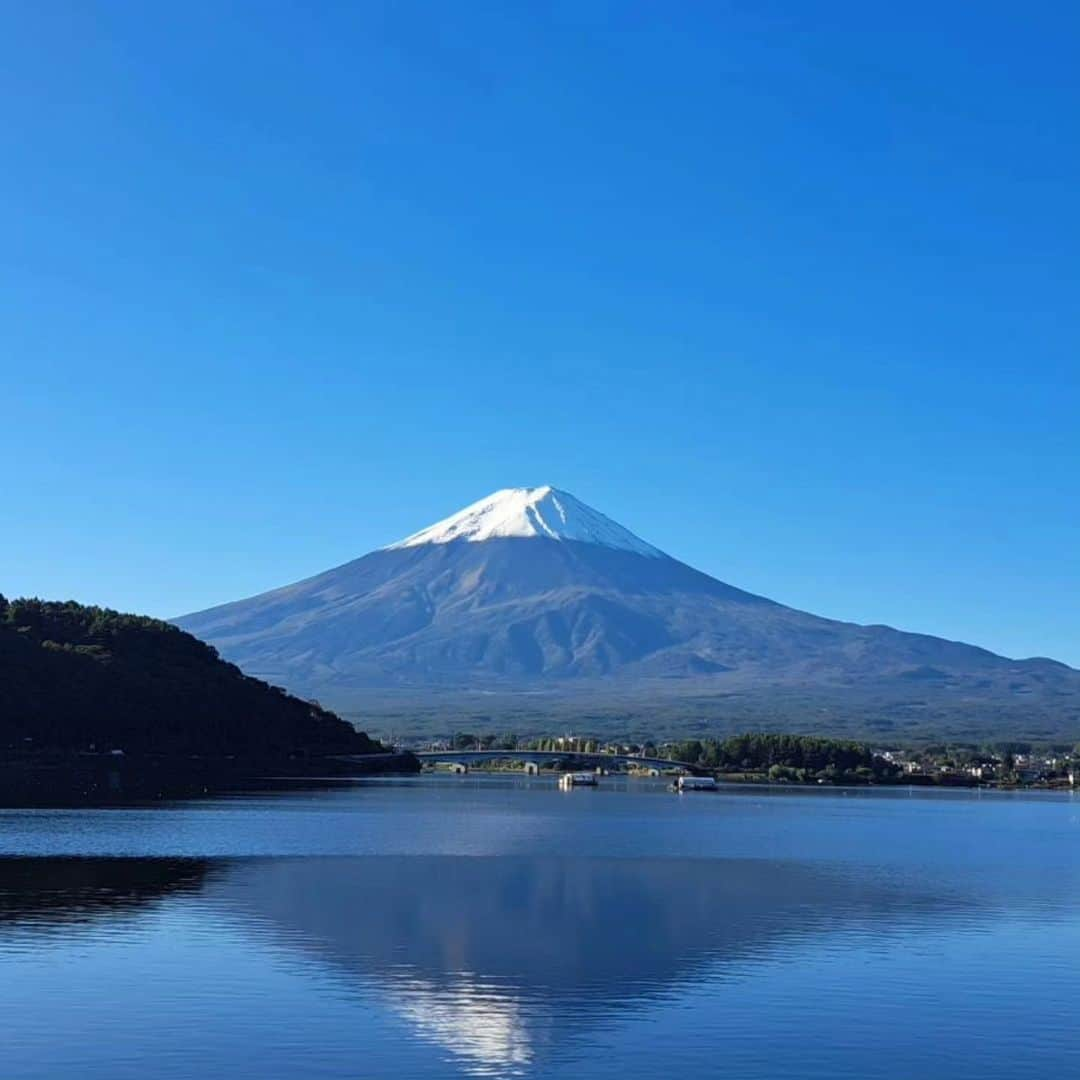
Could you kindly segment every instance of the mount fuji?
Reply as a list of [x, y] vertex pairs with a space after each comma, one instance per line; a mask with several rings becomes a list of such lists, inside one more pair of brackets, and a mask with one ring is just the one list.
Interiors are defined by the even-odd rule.
[[340, 710], [372, 717], [419, 714], [439, 708], [476, 713], [479, 694], [487, 717], [506, 708], [556, 709], [593, 717], [642, 718], [652, 710], [678, 711], [691, 727], [744, 726], [749, 722], [834, 731], [930, 730], [975, 736], [992, 729], [1043, 737], [1080, 724], [1080, 672], [1048, 659], [1012, 660], [973, 646], [890, 628], [839, 622], [800, 611], [725, 584], [671, 557], [564, 491], [547, 486], [502, 490], [407, 538], [298, 583], [174, 620], [249, 673]]

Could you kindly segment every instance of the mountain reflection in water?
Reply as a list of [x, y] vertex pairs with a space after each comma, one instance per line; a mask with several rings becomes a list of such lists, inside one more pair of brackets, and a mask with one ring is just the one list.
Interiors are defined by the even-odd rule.
[[[981, 973], [995, 968], [982, 943], [987, 934], [1002, 949], [1042, 931], [1067, 947], [1075, 937], [1077, 872], [1065, 866], [1052, 878], [1004, 873], [980, 878], [927, 866], [729, 858], [536, 856], [378, 855], [202, 858], [0, 858], [0, 964], [21, 989], [9, 1030], [11, 1076], [135, 1080], [145, 1062], [170, 1080], [196, 1075], [291, 1077], [298, 1075], [510, 1075], [567, 1069], [575, 1060], [600, 1074], [622, 1077], [619, 1062], [660, 1051], [668, 1063], [711, 1063], [721, 1051], [748, 1076], [772, 1076], [756, 1048], [795, 1038], [805, 1076], [863, 1076], [863, 1060], [848, 1054], [851, 1018], [877, 994], [900, 1010], [880, 1017], [919, 1017], [915, 1030], [980, 1031], [992, 1044], [1011, 1035], [978, 1019], [1003, 1009], [1044, 1040], [1046, 1060], [1062, 1059], [1067, 1002], [1051, 988], [1026, 1012], [1018, 1005], [1065, 978], [1053, 953], [1022, 993]], [[957, 980], [939, 958], [945, 941], [960, 966]], [[923, 1044], [917, 1040], [898, 1061], [920, 1062]], [[960, 1049], [948, 1062], [955, 1076], [966, 1061]], [[199, 1031], [197, 1061], [191, 1057], [191, 1030]], [[65, 1009], [49, 1014], [60, 993]], [[941, 1009], [945, 986], [952, 1011]]]
[[471, 1071], [518, 1071], [573, 1043], [581, 1033], [646, 1000], [673, 994], [708, 970], [712, 979], [724, 977], [724, 966], [751, 960], [788, 941], [831, 931], [900, 933], [905, 921], [965, 908], [956, 896], [920, 894], [805, 865], [742, 860], [399, 856], [218, 860], [114, 858], [0, 859], [0, 935], [34, 937], [133, 918], [172, 899], [197, 901], [200, 919], [237, 928], [253, 949], [270, 949], [322, 966], [350, 991], [387, 1007], [418, 1035], [449, 1052]]
[[918, 894], [807, 866], [746, 860], [533, 858], [372, 857], [287, 859], [236, 863], [210, 887], [215, 902], [260, 924], [282, 946], [301, 949], [362, 987], [371, 988], [421, 1035], [482, 1067], [523, 1067], [573, 1040], [580, 1031], [647, 999], [670, 994], [708, 970], [712, 979], [724, 977], [724, 965], [761, 957], [785, 941], [831, 932], [901, 934], [907, 922], [967, 909], [957, 896]]

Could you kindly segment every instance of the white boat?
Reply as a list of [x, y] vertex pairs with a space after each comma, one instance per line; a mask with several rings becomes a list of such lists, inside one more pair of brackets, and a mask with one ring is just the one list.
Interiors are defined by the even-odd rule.
[[688, 776], [681, 776], [677, 779], [675, 787], [678, 792], [691, 791], [716, 791], [718, 786], [716, 779], [712, 777]]
[[565, 773], [560, 776], [559, 783], [560, 788], [566, 790], [578, 786], [597, 786], [597, 779], [595, 773], [581, 772], [574, 773]]

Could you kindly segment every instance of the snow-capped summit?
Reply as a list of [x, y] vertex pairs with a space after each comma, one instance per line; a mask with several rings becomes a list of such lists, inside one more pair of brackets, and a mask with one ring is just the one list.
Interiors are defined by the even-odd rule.
[[664, 553], [568, 493], [549, 486], [527, 488], [511, 488], [499, 490], [441, 521], [388, 546], [386, 551], [428, 544], [443, 544], [461, 540], [477, 542], [499, 538], [542, 538], [586, 543], [633, 552], [647, 557], [664, 558]]

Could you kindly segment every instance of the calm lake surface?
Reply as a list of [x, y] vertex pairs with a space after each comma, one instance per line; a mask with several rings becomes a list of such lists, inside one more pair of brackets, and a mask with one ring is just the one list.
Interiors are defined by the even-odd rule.
[[743, 1078], [1080, 1077], [1080, 799], [1071, 795], [753, 790], [674, 796], [657, 783], [607, 780], [601, 789], [559, 792], [551, 781], [456, 777], [373, 781], [342, 789], [121, 810], [0, 812], [0, 1069], [5, 1080], [192, 1078], [544, 1076], [650, 1077], [675, 1071]]

